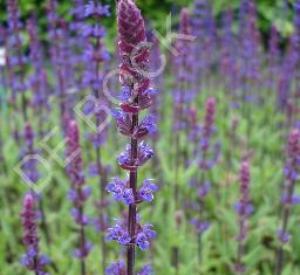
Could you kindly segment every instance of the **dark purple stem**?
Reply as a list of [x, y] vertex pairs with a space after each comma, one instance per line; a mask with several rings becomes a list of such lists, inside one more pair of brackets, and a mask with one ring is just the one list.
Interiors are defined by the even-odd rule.
[[[137, 209], [136, 203], [132, 203], [134, 204], [130, 204], [129, 208], [128, 225], [128, 231], [132, 240], [134, 240], [136, 232]], [[127, 275], [134, 275], [135, 257], [135, 243], [133, 243], [128, 246], [127, 253]], [[129, 181], [130, 183], [130, 189], [131, 187], [136, 201], [137, 195], [137, 170], [132, 170], [134, 171], [130, 171]], [[131, 153], [130, 151], [131, 162], [134, 163], [137, 158], [138, 150], [138, 143], [137, 139], [133, 138], [131, 138]], [[132, 117], [132, 129], [134, 129], [138, 126], [138, 122], [139, 120], [138, 114], [133, 114]]]
[[[81, 250], [83, 250], [85, 249], [85, 245], [86, 241], [85, 234], [84, 226], [81, 222], [80, 229], [80, 246]], [[86, 274], [85, 257], [82, 257], [81, 260], [81, 275], [86, 275]], [[83, 215], [83, 208], [82, 205], [79, 209], [80, 213], [81, 218]]]

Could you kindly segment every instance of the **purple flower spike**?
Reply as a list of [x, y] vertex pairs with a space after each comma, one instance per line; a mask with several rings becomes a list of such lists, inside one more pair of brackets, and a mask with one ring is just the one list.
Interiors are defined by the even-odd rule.
[[23, 237], [23, 244], [25, 245], [27, 252], [21, 257], [21, 264], [29, 270], [33, 271], [37, 274], [46, 274], [45, 270], [45, 266], [49, 264], [50, 260], [45, 256], [40, 254], [39, 249], [39, 242], [37, 224], [38, 218], [38, 214], [37, 207], [38, 201], [37, 195], [32, 192], [30, 192], [25, 195], [23, 203], [23, 208], [21, 214], [23, 229], [24, 230]]
[[249, 194], [250, 180], [250, 168], [248, 160], [242, 162], [240, 170], [240, 200], [236, 203], [234, 207], [237, 213], [239, 222], [239, 231], [236, 239], [238, 242], [238, 253], [237, 258], [236, 267], [245, 267], [242, 261], [246, 238], [247, 240], [248, 226], [248, 219], [249, 215], [253, 212], [253, 208], [250, 202]]
[[126, 275], [126, 267], [125, 262], [121, 261], [117, 262], [115, 262], [108, 266], [105, 271], [105, 275]]
[[285, 182], [281, 202], [282, 212], [280, 229], [278, 230], [277, 234], [280, 244], [277, 250], [277, 262], [276, 270], [277, 274], [281, 274], [281, 270], [283, 269], [283, 256], [284, 252], [283, 249], [283, 245], [289, 242], [290, 236], [288, 232], [288, 223], [290, 218], [291, 210], [291, 206], [299, 203], [299, 196], [295, 195], [294, 191], [296, 183], [299, 179], [300, 169], [300, 161], [299, 163], [300, 155], [300, 129], [292, 129], [290, 133], [288, 138], [288, 142], [286, 152], [286, 162], [284, 172], [285, 178]]
[[6, 48], [8, 52], [6, 59], [7, 66], [8, 72], [8, 77], [9, 85], [12, 90], [12, 95], [11, 100], [13, 107], [16, 112], [16, 101], [18, 96], [21, 96], [23, 121], [27, 122], [28, 117], [27, 110], [27, 99], [24, 93], [25, 93], [26, 89], [25, 78], [27, 59], [24, 55], [23, 48], [23, 41], [21, 35], [22, 30], [23, 26], [20, 20], [20, 13], [18, 8], [18, 4], [17, 0], [6, 0], [7, 7], [8, 25], [7, 37], [6, 42]]
[[66, 169], [71, 182], [71, 187], [68, 195], [73, 205], [71, 212], [72, 217], [79, 228], [79, 236], [78, 247], [74, 250], [73, 255], [80, 260], [82, 270], [85, 270], [85, 259], [89, 254], [90, 250], [92, 249], [92, 245], [88, 241], [86, 237], [85, 230], [90, 221], [88, 217], [84, 213], [84, 206], [91, 193], [91, 189], [85, 185], [85, 180], [83, 172], [83, 163], [81, 154], [80, 139], [79, 129], [77, 124], [75, 120], [68, 120], [67, 139], [67, 147], [66, 152], [67, 160], [68, 164]]
[[155, 234], [151, 226], [140, 224], [137, 211], [137, 204], [146, 201], [153, 201], [153, 193], [157, 191], [156, 186], [146, 179], [140, 189], [137, 181], [138, 169], [143, 165], [152, 157], [154, 153], [151, 147], [145, 143], [142, 139], [156, 131], [155, 120], [153, 116], [145, 116], [143, 120], [140, 120], [140, 111], [150, 108], [154, 101], [157, 91], [150, 86], [150, 80], [148, 74], [150, 51], [150, 46], [146, 39], [146, 34], [144, 20], [140, 11], [133, 0], [118, 0], [117, 5], [118, 41], [119, 53], [121, 61], [119, 68], [119, 79], [122, 87], [120, 99], [119, 110], [113, 110], [113, 116], [116, 121], [119, 132], [130, 139], [129, 144], [117, 159], [118, 163], [122, 169], [127, 170], [129, 174], [129, 179], [125, 181], [115, 178], [112, 182], [107, 185], [106, 190], [111, 193], [117, 201], [122, 201], [129, 206], [128, 213], [125, 217], [128, 220], [123, 219], [114, 227], [108, 229], [107, 238], [109, 240], [117, 241], [119, 244], [127, 246], [127, 263], [126, 270], [118, 264], [114, 264], [109, 267], [106, 272], [130, 275], [136, 274], [135, 267], [135, 261], [136, 247], [146, 251], [150, 246], [150, 242]]

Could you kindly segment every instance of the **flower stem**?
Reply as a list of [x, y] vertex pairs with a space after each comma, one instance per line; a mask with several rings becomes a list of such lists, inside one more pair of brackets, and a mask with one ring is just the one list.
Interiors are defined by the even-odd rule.
[[[86, 247], [85, 242], [86, 241], [85, 234], [84, 226], [81, 222], [80, 229], [80, 247], [81, 251], [85, 250]], [[81, 275], [86, 275], [86, 272], [85, 259], [83, 256], [81, 259]], [[82, 218], [83, 214], [83, 207], [81, 206], [79, 210], [80, 211], [80, 215]]]
[[[136, 231], [137, 207], [135, 203], [134, 203], [129, 206], [128, 227], [128, 231], [132, 241], [135, 237]], [[128, 246], [127, 253], [127, 275], [134, 275], [135, 257], [135, 245], [136, 244], [132, 243]], [[137, 170], [133, 170], [135, 171], [130, 171], [129, 180], [130, 187], [133, 192], [135, 200], [137, 196]], [[133, 138], [131, 138], [131, 153], [130, 151], [131, 157], [131, 162], [134, 163], [137, 158], [138, 150], [138, 144], [137, 139]], [[132, 129], [136, 129], [134, 128], [138, 126], [138, 114], [133, 114], [132, 117]]]

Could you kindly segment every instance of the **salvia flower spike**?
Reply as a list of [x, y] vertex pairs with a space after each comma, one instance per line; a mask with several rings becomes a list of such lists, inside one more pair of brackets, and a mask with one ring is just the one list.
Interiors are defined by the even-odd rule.
[[23, 42], [21, 36], [21, 32], [23, 27], [19, 17], [20, 13], [18, 7], [18, 0], [7, 0], [8, 26], [8, 31], [9, 35], [8, 40], [8, 45], [9, 72], [10, 83], [12, 91], [12, 102], [16, 105], [16, 98], [20, 93], [21, 97], [21, 106], [23, 118], [26, 123], [28, 118], [27, 107], [27, 102], [25, 94], [26, 88], [25, 79], [25, 70], [27, 59], [23, 52]]
[[295, 184], [299, 180], [300, 170], [300, 129], [292, 129], [289, 135], [287, 149], [287, 158], [284, 170], [285, 178], [285, 182], [284, 189], [281, 200], [282, 206], [282, 218], [280, 227], [277, 233], [280, 245], [277, 251], [276, 270], [276, 274], [279, 275], [281, 274], [283, 266], [283, 245], [289, 242], [290, 236], [287, 230], [288, 224], [289, 219], [292, 205], [300, 203], [300, 197], [294, 194]]
[[[146, 251], [150, 246], [150, 242], [156, 235], [152, 228], [151, 224], [141, 224], [138, 218], [137, 211], [137, 204], [146, 201], [152, 201], [153, 197], [153, 193], [157, 190], [156, 186], [152, 180], [145, 180], [139, 189], [137, 181], [138, 168], [146, 163], [153, 155], [152, 149], [145, 143], [142, 140], [154, 127], [152, 119], [140, 122], [139, 117], [140, 111], [149, 108], [152, 104], [154, 92], [150, 87], [150, 80], [147, 76], [147, 71], [149, 63], [149, 46], [147, 42], [144, 21], [140, 11], [133, 0], [120, 0], [117, 4], [118, 36], [119, 41], [118, 44], [121, 58], [120, 71], [120, 82], [126, 94], [120, 104], [120, 110], [115, 112], [115, 116], [120, 132], [130, 138], [130, 143], [125, 150], [118, 158], [119, 166], [129, 172], [129, 178], [124, 180], [117, 178], [112, 181], [107, 187], [107, 191], [112, 193], [115, 199], [129, 205], [127, 220], [120, 219], [113, 228], [108, 228], [107, 239], [116, 241], [120, 244], [127, 247], [127, 273], [121, 271], [117, 274], [123, 274], [131, 275], [135, 274], [135, 255], [136, 247]], [[115, 268], [125, 270], [119, 263]], [[112, 274], [111, 267], [107, 270], [107, 274]]]
[[244, 256], [245, 248], [245, 242], [247, 238], [248, 224], [248, 218], [250, 214], [251, 214], [253, 210], [253, 206], [250, 202], [249, 190], [250, 182], [250, 169], [248, 161], [243, 161], [241, 165], [240, 172], [240, 197], [239, 201], [235, 205], [235, 209], [238, 216], [239, 230], [238, 234], [236, 238], [238, 242], [238, 250], [237, 261], [235, 265], [235, 271], [239, 274], [245, 273], [245, 267], [242, 261], [242, 257]]
[[39, 249], [38, 224], [39, 213], [37, 209], [38, 199], [36, 194], [32, 190], [25, 195], [23, 203], [23, 208], [21, 214], [22, 223], [23, 227], [23, 243], [26, 248], [26, 253], [22, 256], [21, 261], [22, 265], [23, 265], [29, 270], [34, 271], [35, 275], [46, 275], [45, 267], [51, 262], [45, 255], [41, 255]]
[[89, 222], [89, 218], [84, 214], [84, 207], [86, 200], [90, 197], [91, 189], [85, 185], [85, 179], [83, 173], [83, 163], [82, 161], [78, 126], [75, 120], [70, 120], [68, 124], [67, 135], [67, 160], [68, 164], [67, 168], [67, 172], [71, 181], [72, 186], [69, 193], [69, 198], [73, 204], [73, 209], [72, 207], [71, 213], [76, 224], [78, 225], [80, 234], [79, 237], [79, 247], [75, 249], [74, 254], [76, 258], [80, 259], [81, 263], [81, 274], [84, 275], [86, 274], [86, 270], [85, 259], [89, 254], [92, 247], [91, 243], [87, 240], [85, 230]]

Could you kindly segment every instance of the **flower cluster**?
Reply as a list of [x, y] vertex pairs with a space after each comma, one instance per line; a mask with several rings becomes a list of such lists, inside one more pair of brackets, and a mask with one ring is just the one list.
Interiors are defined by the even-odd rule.
[[191, 101], [195, 96], [194, 88], [191, 84], [193, 83], [193, 68], [192, 55], [190, 55], [193, 46], [191, 33], [192, 34], [190, 14], [187, 8], [182, 8], [180, 15], [180, 23], [179, 32], [185, 38], [179, 37], [175, 44], [176, 54], [173, 58], [174, 62], [174, 72], [176, 76], [175, 88], [174, 93], [174, 116], [175, 122], [174, 124], [175, 130], [181, 130], [187, 128], [188, 118], [188, 114], [189, 106]]
[[239, 62], [242, 69], [239, 72], [240, 83], [243, 93], [243, 100], [247, 100], [251, 99], [249, 94], [251, 85], [257, 85], [261, 75], [260, 70], [260, 60], [259, 56], [260, 50], [260, 41], [259, 32], [257, 28], [257, 19], [256, 8], [253, 0], [242, 0], [240, 8], [240, 18], [241, 22], [240, 27], [240, 34], [239, 40], [241, 44], [240, 47]]
[[237, 238], [240, 242], [241, 241], [245, 240], [247, 233], [247, 229], [246, 225], [248, 216], [253, 212], [253, 207], [251, 203], [250, 204], [249, 192], [250, 178], [249, 163], [246, 161], [244, 161], [241, 166], [240, 173], [240, 199], [235, 205], [235, 209], [240, 219], [240, 230], [239, 234]]
[[288, 222], [290, 209], [291, 205], [298, 204], [300, 203], [300, 197], [294, 194], [295, 183], [300, 179], [300, 129], [293, 129], [289, 136], [287, 148], [287, 159], [284, 171], [286, 181], [283, 194], [281, 200], [283, 207], [283, 222], [281, 227], [278, 231], [278, 236], [279, 240], [283, 243], [287, 243], [290, 237], [287, 231]]
[[54, 90], [59, 100], [60, 116], [62, 130], [65, 136], [65, 130], [68, 128], [67, 123], [68, 117], [71, 111], [71, 106], [72, 101], [68, 97], [67, 91], [70, 86], [72, 76], [70, 68], [70, 49], [68, 39], [68, 25], [66, 21], [60, 17], [57, 13], [57, 4], [58, 4], [56, 0], [49, 0], [47, 8], [48, 26], [48, 39], [52, 42], [50, 48], [51, 61], [54, 71], [56, 80]]
[[214, 20], [212, 6], [208, 0], [194, 0], [194, 6], [192, 20], [192, 34], [195, 35], [196, 39], [192, 49], [192, 57], [193, 73], [195, 88], [201, 91], [204, 85], [203, 84], [206, 78], [209, 78], [209, 72], [213, 65], [215, 61], [216, 43], [216, 28]]
[[129, 180], [122, 180], [119, 178], [115, 178], [107, 185], [106, 190], [112, 194], [115, 200], [124, 202], [125, 204], [129, 205], [135, 203], [139, 203], [143, 201], [151, 202], [154, 198], [154, 192], [158, 192], [158, 188], [157, 185], [152, 182], [151, 180], [147, 179], [145, 179], [142, 185], [138, 190], [136, 198], [135, 198], [132, 190], [129, 186]]
[[233, 10], [228, 10], [223, 13], [222, 19], [222, 25], [223, 27], [221, 35], [221, 45], [220, 68], [220, 72], [224, 75], [226, 83], [225, 84], [228, 91], [235, 92], [237, 88], [237, 83], [236, 76], [238, 71], [237, 64], [237, 60], [234, 46], [237, 42], [234, 36], [233, 29], [232, 31], [233, 23]]
[[22, 37], [21, 36], [22, 24], [20, 20], [20, 13], [17, 4], [17, 0], [7, 0], [8, 27], [7, 39], [6, 43], [6, 47], [8, 51], [7, 56], [7, 63], [9, 84], [11, 88], [12, 92], [11, 102], [16, 109], [17, 100], [17, 96], [21, 93], [21, 108], [24, 121], [27, 121], [27, 100], [25, 96], [26, 86], [24, 78], [27, 63], [27, 59], [24, 53]]
[[[126, 275], [126, 266], [124, 261], [118, 261], [120, 262], [115, 262], [106, 268], [105, 273], [107, 275]], [[146, 265], [136, 274], [139, 275], [151, 275], [153, 274], [153, 270], [151, 266], [152, 265]]]
[[199, 146], [200, 146], [199, 150], [200, 156], [199, 165], [202, 170], [210, 170], [215, 165], [219, 158], [220, 154], [220, 144], [217, 142], [214, 144], [211, 143], [212, 137], [215, 132], [215, 125], [216, 104], [216, 99], [212, 97], [207, 99], [205, 106], [205, 115], [203, 124], [201, 128], [200, 133]]
[[110, 14], [108, 5], [103, 5], [97, 1], [91, 0], [83, 7], [84, 11], [84, 15], [85, 19], [93, 19], [93, 25], [88, 22], [81, 22], [80, 28], [81, 36], [87, 40], [87, 44], [85, 49], [83, 53], [83, 59], [87, 66], [85, 72], [83, 76], [83, 85], [92, 89], [94, 93], [96, 98], [99, 98], [99, 91], [102, 87], [102, 83], [103, 77], [100, 73], [99, 69], [103, 62], [107, 61], [109, 59], [109, 55], [103, 44], [102, 40], [106, 34], [105, 28], [99, 24], [101, 18], [111, 15]]
[[33, 96], [31, 102], [37, 113], [39, 113], [39, 128], [40, 137], [44, 137], [44, 132], [43, 127], [47, 119], [46, 114], [49, 109], [48, 96], [49, 98], [49, 85], [47, 73], [44, 67], [43, 60], [43, 55], [42, 46], [38, 34], [37, 22], [35, 17], [31, 17], [27, 23], [27, 28], [30, 40], [30, 59], [33, 69], [33, 71], [29, 78], [28, 85], [31, 89], [33, 93]]
[[140, 140], [155, 130], [154, 122], [151, 117], [145, 117], [143, 121], [139, 121], [139, 115], [140, 111], [148, 108], [152, 105], [154, 92], [150, 85], [150, 80], [147, 73], [149, 61], [149, 46], [146, 40], [146, 33], [143, 19], [140, 11], [132, 0], [120, 0], [117, 4], [117, 11], [119, 44], [119, 53], [121, 57], [121, 62], [119, 72], [122, 91], [120, 110], [114, 111], [114, 116], [116, 119], [118, 128], [121, 133], [130, 138], [130, 143], [117, 159], [120, 167], [129, 172], [129, 180], [121, 180], [117, 177], [107, 186], [107, 190], [112, 193], [114, 198], [118, 201], [122, 201], [129, 206], [128, 220], [118, 222], [115, 227], [108, 229], [107, 238], [118, 242], [123, 245], [127, 245], [127, 275], [134, 275], [135, 246], [145, 250], [149, 248], [151, 239], [155, 237], [155, 233], [152, 229], [152, 225], [144, 225], [140, 224], [137, 218], [137, 203], [144, 201], [152, 201], [154, 192], [158, 190], [156, 186], [151, 180], [145, 180], [140, 188], [138, 188], [137, 177], [138, 168], [146, 163], [153, 155], [153, 151], [150, 146]]
[[142, 250], [146, 250], [149, 249], [150, 245], [150, 241], [156, 237], [155, 231], [151, 228], [154, 227], [150, 224], [138, 225], [136, 231], [136, 236], [134, 236], [134, 240], [132, 240], [132, 239], [128, 232], [127, 228], [127, 224], [121, 221], [118, 221], [115, 225], [114, 227], [108, 229], [107, 236], [107, 240], [112, 240], [116, 241], [121, 245], [128, 245], [133, 242]]
[[39, 216], [37, 209], [37, 195], [32, 192], [28, 192], [24, 198], [23, 207], [21, 215], [24, 233], [23, 236], [23, 242], [27, 250], [25, 254], [21, 257], [21, 263], [29, 270], [34, 271], [38, 275], [44, 275], [49, 274], [45, 272], [45, 266], [50, 263], [49, 259], [45, 255], [41, 255], [39, 251], [39, 241], [37, 229], [37, 224]]
[[[191, 182], [191, 187], [195, 189], [198, 197], [199, 206], [197, 212], [203, 213], [203, 206], [205, 197], [207, 196], [211, 188], [211, 184], [206, 177], [206, 173], [212, 169], [217, 162], [219, 158], [220, 152], [220, 144], [217, 142], [213, 144], [212, 139], [215, 132], [215, 124], [216, 104], [216, 99], [211, 97], [207, 99], [205, 106], [205, 112], [203, 125], [199, 126], [195, 125], [194, 130], [194, 139], [196, 140], [197, 146], [194, 153], [198, 163], [201, 173], [198, 179], [194, 178]], [[193, 218], [191, 222], [195, 229], [199, 234], [205, 231], [209, 227], [209, 223], [203, 218]]]
[[248, 224], [247, 226], [249, 216], [253, 211], [253, 207], [250, 201], [249, 195], [250, 175], [249, 165], [248, 161], [244, 161], [241, 165], [240, 172], [240, 199], [234, 206], [239, 218], [239, 232], [236, 238], [239, 246], [237, 260], [235, 267], [237, 272], [243, 272], [245, 269], [243, 262], [242, 264], [242, 259], [244, 251], [244, 247], [247, 236]]
[[69, 193], [69, 199], [73, 202], [73, 207], [71, 213], [75, 222], [80, 228], [80, 237], [79, 246], [74, 252], [74, 256], [82, 260], [87, 257], [91, 249], [91, 244], [86, 240], [85, 235], [85, 228], [89, 221], [88, 217], [84, 213], [84, 205], [86, 201], [89, 197], [91, 192], [90, 188], [85, 186], [85, 179], [83, 173], [83, 166], [81, 154], [79, 135], [79, 130], [77, 124], [75, 120], [70, 120], [68, 124], [67, 135], [67, 150], [66, 152], [68, 165], [67, 166], [67, 172], [69, 177], [71, 181], [72, 186]]

